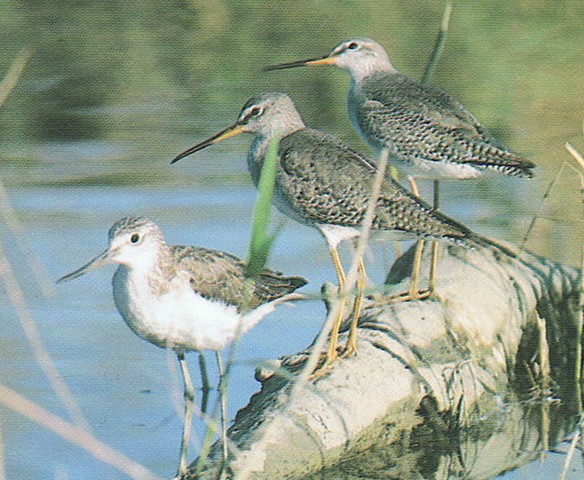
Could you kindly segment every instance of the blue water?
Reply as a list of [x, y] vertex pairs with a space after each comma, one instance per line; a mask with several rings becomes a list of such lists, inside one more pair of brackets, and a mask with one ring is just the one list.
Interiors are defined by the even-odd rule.
[[[339, 135], [363, 154], [369, 151], [352, 131], [345, 112], [347, 74], [331, 69], [262, 73], [261, 66], [325, 53], [341, 40], [354, 35], [370, 35], [387, 47], [395, 66], [408, 75], [421, 75], [433, 46], [443, 10], [443, 2], [229, 2], [37, 2], [10, 0], [2, 3], [0, 81], [22, 47], [30, 47], [33, 52], [14, 91], [0, 107], [0, 176], [23, 229], [23, 238], [14, 238], [0, 217], [0, 240], [48, 353], [81, 408], [96, 437], [165, 478], [175, 473], [180, 440], [180, 383], [174, 357], [136, 337], [121, 320], [113, 303], [110, 283], [114, 267], [97, 270], [73, 282], [56, 286], [54, 280], [82, 265], [106, 248], [108, 227], [129, 213], [145, 214], [160, 225], [169, 242], [207, 246], [245, 257], [255, 193], [246, 171], [245, 154], [251, 138], [237, 137], [170, 166], [174, 155], [232, 123], [246, 99], [264, 90], [289, 92], [309, 126]], [[574, 1], [536, 5], [500, 1], [455, 3], [446, 45], [431, 82], [460, 98], [503, 143], [539, 164], [535, 180], [501, 179], [442, 184], [442, 210], [480, 233], [516, 243], [520, 242], [554, 173], [568, 157], [563, 146], [568, 140], [582, 151], [581, 127], [581, 56], [582, 50], [581, 5]], [[121, 479], [125, 476], [43, 428], [0, 406], [0, 461], [9, 479]], [[277, 310], [241, 340], [229, 389], [229, 414], [231, 419], [260, 385], [253, 379], [254, 366], [263, 360], [304, 349], [319, 331], [325, 314], [322, 302], [312, 301]], [[57, 415], [70, 420], [35, 359], [14, 310], [0, 286], [0, 382]], [[569, 170], [559, 181], [543, 209], [528, 246], [541, 255], [579, 266], [581, 249], [579, 177]], [[324, 242], [317, 232], [288, 220], [269, 258], [270, 267], [308, 278], [307, 292], [316, 293], [324, 281], [334, 281], [334, 271]], [[556, 478], [563, 455], [555, 454], [504, 476], [505, 480]], [[380, 285], [393, 258], [390, 246], [374, 245], [366, 260], [370, 280]], [[53, 295], [45, 299], [31, 269], [23, 241], [43, 268]], [[193, 377], [197, 377], [197, 357], [192, 353], [188, 358]], [[584, 478], [580, 462], [568, 477]], [[217, 381], [212, 356], [208, 357], [211, 379]], [[429, 185], [422, 184], [422, 197], [431, 198]], [[349, 264], [349, 251], [343, 248], [344, 264]], [[189, 458], [196, 457], [196, 437]], [[274, 225], [284, 220], [275, 212]]]
[[[114, 268], [103, 268], [73, 282], [57, 286], [55, 297], [47, 299], [42, 297], [25, 262], [20, 258], [17, 264], [29, 304], [47, 349], [81, 407], [96, 437], [163, 476], [172, 474], [177, 459], [181, 425], [170, 399], [181, 388], [174, 357], [136, 337], [121, 320], [113, 303], [110, 283]], [[145, 214], [159, 223], [171, 243], [204, 245], [245, 257], [249, 232], [249, 220], [255, 197], [253, 188], [235, 186], [219, 191], [194, 193], [192, 189], [76, 188], [46, 189], [22, 189], [12, 196], [13, 204], [22, 221], [28, 242], [46, 268], [49, 282], [76, 268], [103, 250], [107, 244], [107, 231], [113, 221], [130, 212]], [[324, 313], [322, 304], [314, 302], [279, 309], [241, 341], [229, 391], [229, 413], [231, 418], [257, 388], [253, 375], [254, 367], [260, 361], [301, 349], [318, 333]], [[4, 437], [8, 478], [44, 478], [63, 468], [71, 478], [122, 478], [96, 461], [70, 462], [67, 453], [78, 450], [60, 441], [54, 441], [53, 435], [18, 417], [8, 416], [4, 421]], [[3, 305], [3, 348], [1, 375], [4, 383], [58, 415], [65, 414], [31, 355], [15, 316], [7, 306]], [[291, 223], [275, 246], [270, 263], [275, 268], [311, 279], [313, 292], [332, 272], [326, 248], [316, 232]], [[198, 370], [197, 355], [189, 355], [194, 377]], [[212, 383], [216, 381], [213, 355], [209, 356]], [[78, 471], [76, 466], [84, 464], [87, 472]], [[77, 465], [69, 470], [64, 465]]]
[[[181, 406], [181, 386], [174, 356], [136, 337], [121, 320], [113, 304], [110, 281], [115, 267], [102, 268], [72, 282], [56, 286], [54, 296], [44, 299], [16, 240], [3, 230], [2, 239], [47, 350], [81, 408], [96, 437], [163, 477], [172, 476], [176, 467], [182, 423], [173, 405]], [[149, 188], [126, 186], [80, 187], [16, 187], [10, 191], [11, 202], [22, 223], [25, 241], [46, 269], [46, 281], [50, 282], [80, 266], [106, 248], [108, 229], [114, 221], [129, 213], [144, 214], [158, 223], [165, 233], [168, 242], [207, 246], [245, 257], [255, 191], [248, 180], [207, 187], [203, 185], [193, 188], [185, 179], [176, 187]], [[1, 417], [7, 478], [125, 478], [121, 474], [49, 432], [17, 415], [5, 411]], [[253, 378], [254, 369], [261, 361], [297, 351], [307, 346], [319, 331], [326, 310], [321, 302], [313, 301], [280, 308], [241, 340], [229, 389], [229, 415], [231, 419], [259, 386]], [[0, 381], [60, 417], [68, 418], [35, 360], [12, 309], [4, 303], [0, 308], [2, 324]], [[316, 294], [324, 281], [334, 281], [334, 273], [324, 242], [314, 230], [287, 220], [269, 261], [270, 266], [288, 273], [305, 276], [311, 283], [304, 289]], [[367, 260], [371, 280], [381, 283], [391, 256], [391, 250], [382, 245], [374, 245]], [[453, 193], [444, 206], [471, 220], [475, 209], [470, 201], [462, 211]], [[497, 232], [503, 228], [495, 221], [479, 222], [472, 227]], [[201, 424], [197, 420], [190, 459], [196, 455]], [[199, 378], [196, 353], [188, 356], [193, 377]], [[217, 380], [213, 355], [207, 355], [212, 384]], [[286, 220], [275, 211], [274, 224]], [[234, 169], [244, 172], [244, 164]], [[503, 478], [526, 478], [520, 475]]]

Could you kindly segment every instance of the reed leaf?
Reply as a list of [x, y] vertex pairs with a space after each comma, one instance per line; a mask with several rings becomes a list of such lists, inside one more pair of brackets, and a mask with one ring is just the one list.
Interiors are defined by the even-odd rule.
[[251, 278], [258, 275], [265, 267], [275, 235], [268, 233], [268, 228], [270, 220], [270, 210], [275, 184], [275, 177], [278, 154], [279, 137], [277, 135], [270, 143], [262, 169], [258, 186], [258, 195], [253, 214], [251, 236], [247, 259], [246, 276]]

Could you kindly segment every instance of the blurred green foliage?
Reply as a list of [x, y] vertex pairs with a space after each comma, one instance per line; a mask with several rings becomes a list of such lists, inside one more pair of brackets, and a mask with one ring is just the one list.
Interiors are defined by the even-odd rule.
[[[421, 78], [436, 39], [444, 7], [442, 0], [309, 1], [301, 0], [252, 1], [248, 0], [148, 0], [91, 2], [72, 0], [0, 0], [0, 74], [5, 72], [23, 46], [34, 50], [20, 82], [0, 112], [0, 159], [7, 184], [21, 183], [98, 185], [133, 183], [154, 184], [179, 180], [175, 169], [167, 167], [171, 158], [186, 147], [233, 122], [246, 99], [262, 91], [284, 91], [292, 97], [308, 125], [338, 135], [363, 153], [369, 151], [353, 132], [344, 109], [349, 76], [335, 69], [324, 67], [264, 73], [262, 66], [328, 53], [337, 43], [351, 36], [369, 36], [384, 44], [395, 66], [410, 77]], [[430, 82], [459, 98], [504, 144], [539, 164], [537, 180], [524, 188], [540, 191], [562, 162], [571, 160], [563, 146], [567, 140], [583, 152], [584, 98], [582, 88], [584, 41], [582, 0], [455, 1], [445, 48]], [[553, 222], [542, 224], [542, 239], [557, 228], [556, 219], [564, 217], [569, 225], [581, 222], [580, 210], [565, 207], [572, 204], [579, 186], [575, 180], [562, 184], [544, 215]], [[210, 167], [199, 158], [236, 151], [240, 157], [249, 144], [243, 139], [223, 145], [194, 159], [198, 172]], [[229, 162], [218, 162], [212, 177], [221, 182], [246, 178], [242, 171], [229, 171]], [[574, 237], [566, 237], [566, 248], [574, 243]]]
[[[345, 74], [325, 68], [285, 72], [261, 73], [263, 65], [325, 53], [348, 36], [368, 35], [385, 45], [394, 64], [405, 73], [420, 79], [439, 27], [443, 6], [441, 1], [242, 1], [120, 1], [94, 2], [37, 0], [1, 2], [0, 37], [3, 47], [0, 65], [5, 70], [22, 46], [31, 46], [35, 52], [18, 97], [12, 99], [9, 112], [0, 117], [0, 135], [3, 141], [60, 140], [95, 138], [131, 138], [168, 133], [206, 134], [209, 125], [224, 123], [225, 118], [234, 118], [245, 99], [261, 90], [286, 90], [296, 101], [310, 124], [355, 140], [346, 120], [344, 101], [348, 81]], [[581, 86], [584, 39], [581, 0], [554, 2], [535, 0], [511, 2], [492, 0], [485, 2], [455, 2], [447, 45], [432, 81], [464, 101], [481, 120], [517, 150], [536, 156], [541, 145], [549, 146], [551, 139], [561, 143], [580, 131], [583, 104]], [[99, 108], [111, 110], [109, 115], [95, 115]]]

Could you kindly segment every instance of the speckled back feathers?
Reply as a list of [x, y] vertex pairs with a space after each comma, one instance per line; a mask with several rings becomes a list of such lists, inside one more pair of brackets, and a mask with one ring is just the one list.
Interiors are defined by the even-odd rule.
[[422, 161], [466, 165], [482, 169], [492, 169], [510, 175], [531, 177], [534, 164], [502, 147], [499, 143], [459, 101], [439, 89], [417, 83], [398, 73], [392, 74], [381, 72], [365, 79], [349, 93], [349, 111], [362, 136], [377, 149], [385, 147], [399, 160], [405, 162]]

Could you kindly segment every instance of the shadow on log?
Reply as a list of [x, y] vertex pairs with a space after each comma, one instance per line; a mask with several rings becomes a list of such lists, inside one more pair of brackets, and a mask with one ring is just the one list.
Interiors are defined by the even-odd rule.
[[[494, 249], [472, 249], [443, 245], [438, 266], [437, 300], [386, 304], [382, 295], [368, 301], [361, 316], [357, 354], [334, 365], [329, 374], [315, 382], [295, 386], [296, 375], [310, 351], [280, 359], [278, 370], [259, 372], [263, 387], [238, 414], [229, 432], [231, 454], [226, 477], [231, 478], [275, 479], [288, 478], [490, 478], [527, 460], [527, 446], [542, 446], [542, 422], [547, 422], [547, 441], [553, 442], [572, 428], [565, 414], [556, 420], [549, 401], [552, 385], [545, 373], [552, 371], [551, 378], [563, 378], [573, 401], [579, 393], [572, 366], [578, 307], [579, 272], [525, 252], [513, 259]], [[411, 267], [411, 250], [396, 262], [387, 279], [387, 294], [405, 290]], [[527, 394], [541, 393], [540, 409], [520, 410], [511, 400], [517, 398], [515, 386], [523, 382]], [[186, 478], [217, 478], [222, 452], [215, 444], [206, 471]], [[472, 426], [481, 421], [481, 433], [472, 434]], [[423, 271], [429, 271], [429, 256], [425, 253]], [[526, 364], [530, 373], [528, 383], [524, 380]]]

